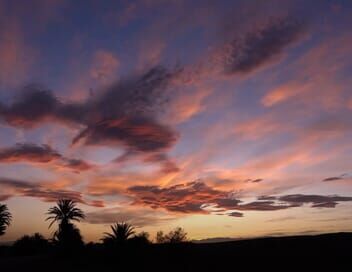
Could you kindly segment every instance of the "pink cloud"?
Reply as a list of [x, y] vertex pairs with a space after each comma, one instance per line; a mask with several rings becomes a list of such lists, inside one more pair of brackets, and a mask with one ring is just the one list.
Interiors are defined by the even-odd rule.
[[118, 58], [112, 53], [108, 51], [104, 50], [98, 50], [94, 55], [92, 61], [90, 72], [91, 79], [95, 79], [101, 81], [101, 82], [106, 83], [116, 78], [117, 71], [120, 65], [120, 62]]
[[10, 20], [6, 22], [6, 27], [1, 29], [0, 34], [1, 35], [0, 42], [0, 78], [1, 84], [6, 87], [12, 86], [12, 87], [22, 83], [26, 79], [28, 78], [28, 74], [36, 56], [33, 49], [26, 43], [23, 37], [23, 34], [18, 23]]
[[261, 99], [261, 103], [266, 107], [271, 107], [285, 102], [300, 103], [306, 105], [320, 106], [328, 110], [340, 108], [344, 103], [344, 97], [346, 93], [346, 80], [340, 78], [344, 70], [349, 64], [351, 52], [351, 48], [345, 45], [350, 43], [350, 36], [342, 34], [336, 37], [330, 38], [323, 43], [316, 45], [303, 54], [293, 63], [279, 72], [277, 76], [285, 74], [289, 74], [290, 78], [284, 83], [272, 89]]
[[77, 191], [73, 190], [67, 188], [63, 189], [59, 187], [51, 186], [51, 183], [45, 182], [35, 182], [5, 178], [0, 177], [0, 184], [6, 194], [2, 194], [2, 198], [7, 199], [17, 196], [27, 197], [31, 197], [39, 199], [45, 202], [55, 202], [59, 199], [71, 199], [83, 204], [96, 207], [104, 207], [105, 203], [101, 200], [88, 200], [83, 197], [82, 193]]
[[68, 158], [62, 155], [48, 145], [39, 145], [28, 143], [24, 143], [20, 144], [16, 144], [15, 146], [0, 149], [0, 163], [26, 163], [44, 167], [52, 167], [56, 169], [66, 170], [70, 170], [78, 173], [82, 171], [86, 171], [95, 168], [94, 166], [89, 163], [85, 161], [80, 159]]

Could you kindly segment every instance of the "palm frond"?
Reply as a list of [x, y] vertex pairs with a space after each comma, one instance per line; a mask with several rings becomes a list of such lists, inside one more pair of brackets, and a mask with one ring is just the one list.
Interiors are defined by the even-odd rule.
[[64, 222], [64, 223], [68, 223], [71, 221], [75, 221], [80, 222], [82, 218], [83, 220], [85, 217], [84, 212], [80, 209], [76, 207], [77, 203], [73, 200], [67, 199], [62, 199], [57, 202], [56, 206], [49, 208], [47, 215], [49, 215], [46, 219], [46, 221], [51, 220], [53, 221], [49, 224], [49, 229], [56, 221], [60, 224]]
[[2, 204], [0, 204], [0, 236], [4, 234], [5, 234], [5, 230], [10, 226], [12, 218], [12, 216], [8, 209], [6, 205]]
[[106, 242], [109, 241], [120, 243], [118, 242], [124, 242], [128, 240], [135, 232], [134, 231], [134, 227], [127, 223], [123, 222], [121, 223], [116, 223], [110, 226], [111, 230], [111, 233], [104, 233], [105, 236], [104, 236], [102, 240]]

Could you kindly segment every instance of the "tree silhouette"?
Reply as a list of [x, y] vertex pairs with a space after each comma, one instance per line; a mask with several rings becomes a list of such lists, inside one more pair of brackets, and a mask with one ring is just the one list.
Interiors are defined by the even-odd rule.
[[66, 250], [70, 250], [81, 247], [84, 245], [82, 237], [80, 233], [80, 231], [74, 224], [70, 223], [66, 224], [64, 224], [59, 226], [59, 228], [54, 234], [53, 240], [54, 244], [55, 244]]
[[25, 235], [16, 241], [14, 242], [13, 246], [15, 250], [16, 253], [21, 254], [28, 254], [33, 255], [35, 254], [47, 252], [50, 246], [49, 242], [40, 234], [39, 233], [35, 233], [35, 234], [28, 236], [30, 235]]
[[81, 222], [79, 221], [85, 218], [84, 212], [80, 209], [76, 207], [77, 203], [73, 200], [67, 199], [62, 199], [57, 201], [57, 206], [52, 207], [49, 209], [47, 214], [50, 215], [46, 220], [52, 220], [52, 221], [49, 226], [49, 228], [56, 222], [58, 222], [59, 226], [61, 225], [65, 225], [70, 224], [70, 221], [74, 221]]
[[80, 209], [76, 207], [76, 203], [74, 200], [66, 199], [62, 199], [57, 202], [56, 206], [50, 208], [47, 214], [50, 216], [45, 220], [51, 220], [49, 228], [56, 222], [58, 223], [58, 230], [54, 234], [53, 241], [61, 246], [65, 248], [72, 248], [77, 247], [83, 245], [82, 237], [79, 230], [71, 221], [75, 221], [79, 222], [85, 218], [84, 212]]
[[102, 239], [105, 244], [121, 244], [126, 243], [129, 238], [135, 233], [134, 231], [134, 227], [127, 223], [123, 222], [121, 223], [114, 223], [116, 224], [110, 226], [111, 230], [111, 233], [104, 233], [105, 235], [106, 236]]
[[179, 243], [186, 242], [187, 240], [187, 234], [182, 227], [178, 227], [176, 228], [165, 235], [164, 234], [162, 231], [158, 231], [156, 237], [156, 242], [159, 243]]
[[161, 243], [165, 243], [166, 242], [165, 240], [165, 236], [163, 232], [164, 231], [158, 231], [156, 235], [156, 243], [161, 244]]
[[12, 218], [12, 216], [7, 207], [5, 204], [0, 204], [0, 236], [4, 235], [6, 230], [10, 225]]

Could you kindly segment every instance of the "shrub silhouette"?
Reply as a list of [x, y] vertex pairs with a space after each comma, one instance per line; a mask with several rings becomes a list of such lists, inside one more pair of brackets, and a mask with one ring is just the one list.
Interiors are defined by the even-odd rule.
[[176, 228], [165, 235], [164, 234], [162, 231], [158, 231], [156, 237], [156, 242], [159, 243], [179, 243], [186, 242], [187, 240], [187, 234], [182, 227], [178, 227]]
[[71, 221], [75, 221], [79, 222], [85, 218], [84, 212], [80, 209], [76, 207], [76, 201], [68, 199], [63, 199], [58, 201], [56, 206], [50, 208], [47, 214], [50, 216], [45, 220], [51, 220], [49, 228], [56, 222], [58, 223], [58, 228], [55, 232], [53, 238], [53, 242], [61, 247], [66, 249], [70, 249], [82, 246], [83, 242], [82, 237], [79, 230]]
[[7, 207], [5, 204], [0, 204], [0, 236], [4, 235], [6, 230], [10, 225], [11, 224], [12, 216]]
[[17, 254], [32, 255], [38, 254], [47, 252], [50, 246], [49, 242], [40, 234], [39, 233], [35, 233], [35, 234], [30, 236], [26, 235], [16, 241], [13, 245], [14, 249]]
[[164, 233], [162, 232], [164, 231], [158, 231], [156, 235], [156, 239], [155, 239], [158, 244], [164, 243], [166, 242]]
[[135, 235], [131, 238], [129, 240], [132, 245], [137, 246], [142, 246], [150, 244], [152, 242], [149, 239], [149, 233], [145, 232], [141, 232], [141, 233]]

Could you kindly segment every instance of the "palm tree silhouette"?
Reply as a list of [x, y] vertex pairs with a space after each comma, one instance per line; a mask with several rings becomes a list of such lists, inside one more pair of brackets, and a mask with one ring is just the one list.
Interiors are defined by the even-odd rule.
[[45, 219], [51, 221], [49, 228], [56, 222], [58, 223], [58, 230], [54, 234], [53, 241], [61, 246], [66, 249], [75, 247], [83, 245], [82, 237], [79, 230], [71, 221], [75, 221], [79, 222], [85, 218], [84, 212], [80, 209], [76, 207], [77, 203], [73, 200], [67, 199], [62, 199], [57, 202], [56, 206], [50, 208], [47, 213], [49, 216]]
[[57, 206], [52, 207], [49, 209], [47, 214], [51, 216], [46, 218], [46, 222], [48, 220], [52, 220], [49, 226], [49, 228], [56, 222], [58, 222], [59, 226], [62, 226], [70, 224], [70, 221], [75, 221], [80, 222], [80, 220], [85, 218], [84, 212], [80, 209], [75, 206], [77, 205], [76, 201], [68, 199], [62, 199], [57, 201]]
[[134, 231], [134, 227], [127, 223], [123, 222], [121, 223], [114, 223], [116, 224], [110, 226], [112, 232], [110, 233], [104, 233], [105, 237], [102, 239], [104, 243], [118, 243], [116, 244], [124, 243], [135, 233]]
[[8, 207], [4, 204], [0, 204], [0, 236], [4, 235], [6, 230], [10, 225], [12, 218], [12, 216], [8, 209]]

